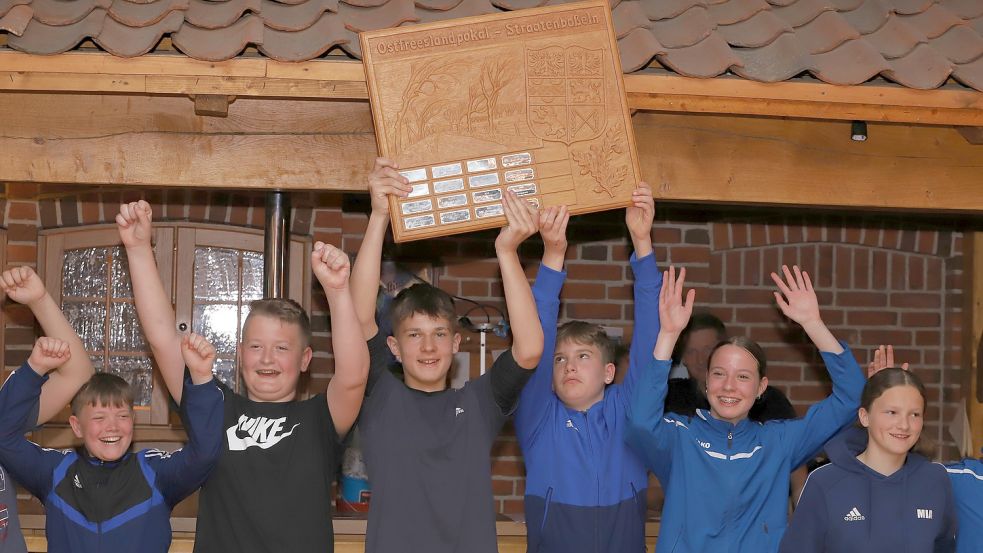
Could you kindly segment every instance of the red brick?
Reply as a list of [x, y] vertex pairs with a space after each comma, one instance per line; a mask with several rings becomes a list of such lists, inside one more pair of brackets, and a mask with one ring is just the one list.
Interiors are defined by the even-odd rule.
[[620, 305], [608, 303], [567, 303], [567, 311], [570, 318], [579, 319], [594, 319], [617, 320], [622, 318], [622, 310]]
[[499, 512], [503, 514], [520, 514], [524, 512], [524, 501], [520, 499], [508, 499], [506, 500], [502, 500], [501, 510]]
[[491, 469], [492, 475], [499, 476], [525, 476], [525, 468], [522, 461], [499, 459], [492, 460]]
[[12, 242], [36, 242], [38, 234], [38, 229], [36, 225], [32, 224], [10, 223], [7, 228], [7, 239]]
[[906, 288], [909, 290], [923, 290], [925, 287], [925, 266], [924, 259], [920, 256], [910, 256], [908, 259], [908, 279]]
[[749, 229], [747, 224], [738, 222], [730, 222], [731, 232], [731, 236], [732, 246], [735, 248], [741, 248], [749, 245]]
[[866, 248], [855, 248], [853, 251], [853, 288], [860, 289], [870, 289], [870, 250]]
[[911, 252], [915, 251], [916, 241], [916, 230], [902, 230], [899, 246], [899, 249], [906, 252]]
[[515, 479], [492, 478], [492, 491], [495, 496], [511, 496], [515, 495]]
[[872, 329], [863, 329], [860, 334], [862, 343], [874, 345], [884, 345], [907, 346], [912, 344], [912, 332], [903, 330]]
[[56, 202], [53, 200], [48, 199], [40, 201], [38, 205], [40, 213], [40, 221], [42, 228], [54, 228], [59, 226], [58, 212]]
[[888, 256], [886, 252], [878, 250], [874, 250], [872, 254], [870, 272], [871, 270], [871, 287], [876, 290], [882, 290], [888, 287]]
[[567, 269], [568, 280], [587, 280], [618, 281], [622, 280], [624, 272], [623, 265], [613, 264], [568, 263]]
[[103, 222], [101, 211], [101, 205], [97, 194], [87, 194], [80, 196], [79, 201], [80, 210], [83, 224], [93, 224]]
[[916, 345], [931, 346], [941, 343], [941, 333], [937, 330], [919, 330], [915, 332], [915, 338], [914, 342]]
[[500, 439], [496, 440], [493, 446], [491, 454], [494, 457], [517, 457], [521, 456], [521, 451], [517, 441], [513, 439]]
[[888, 305], [888, 295], [884, 293], [871, 291], [857, 292], [839, 291], [837, 295], [839, 305], [861, 307], [884, 307]]
[[894, 326], [897, 324], [898, 314], [892, 311], [856, 310], [849, 310], [846, 317], [847, 324], [853, 326]]
[[632, 301], [634, 296], [633, 290], [633, 286], [629, 284], [630, 285], [608, 285], [606, 288], [606, 296], [608, 300], [623, 300]]
[[709, 260], [708, 278], [707, 282], [711, 285], [716, 285], [721, 284], [724, 280], [724, 256], [719, 253], [712, 253]]
[[789, 386], [789, 395], [791, 400], [795, 401], [816, 402], [821, 401], [830, 395], [831, 391], [829, 387], [818, 384], [805, 384]]
[[839, 246], [835, 248], [835, 276], [833, 286], [839, 289], [848, 289], [852, 288], [852, 264], [853, 260], [850, 248], [843, 246]]
[[705, 263], [709, 263], [709, 249], [699, 246], [674, 246], [669, 248], [669, 262], [677, 266], [686, 264]]
[[759, 250], [752, 249], [743, 252], [743, 285], [764, 285], [761, 268], [761, 256]]
[[890, 297], [890, 307], [901, 307], [935, 309], [942, 307], [943, 303], [941, 295], [932, 293], [922, 293], [913, 292], [909, 293], [892, 293]]
[[786, 243], [786, 237], [785, 226], [780, 222], [774, 222], [767, 225], [767, 239], [769, 244], [782, 244]]
[[578, 299], [599, 300], [606, 298], [605, 289], [605, 285], [600, 282], [592, 282], [588, 283], [580, 282], [571, 282], [565, 284], [561, 292], [561, 300], [565, 301]]
[[926, 272], [925, 289], [932, 291], [941, 290], [943, 276], [944, 264], [941, 258], [926, 258]]
[[711, 223], [712, 239], [712, 248], [715, 250], [723, 250], [731, 248], [730, 229], [730, 225], [722, 222]]
[[742, 266], [743, 257], [739, 251], [730, 251], [726, 253], [725, 262], [726, 275], [724, 282], [727, 283], [739, 283], [743, 273]]
[[677, 244], [681, 243], [681, 232], [680, 228], [663, 225], [659, 225], [654, 227], [653, 236], [654, 243], [666, 245]]
[[36, 202], [16, 201], [10, 201], [9, 204], [8, 222], [17, 220], [26, 221], [36, 221], [39, 219], [38, 212], [38, 205]]
[[39, 193], [39, 189], [38, 184], [32, 183], [14, 183], [8, 182], [6, 186], [7, 197], [10, 199], [35, 199]]
[[758, 247], [768, 245], [766, 225], [762, 224], [749, 224], [750, 238], [749, 246]]
[[7, 244], [7, 264], [35, 264], [37, 260], [37, 247], [35, 244], [27, 245], [21, 245]]
[[906, 312], [901, 314], [901, 326], [906, 328], [917, 327], [927, 327], [936, 328], [941, 326], [941, 317], [940, 313], [934, 312]]
[[466, 281], [461, 281], [460, 287], [461, 293], [464, 297], [487, 297], [489, 288], [487, 282], [482, 280], [468, 280]]
[[850, 244], [859, 244], [861, 241], [861, 229], [857, 227], [846, 227], [844, 230], [844, 237], [843, 242]]
[[709, 246], [710, 242], [710, 238], [707, 229], [703, 228], [695, 228], [685, 230], [685, 237], [684, 242], [688, 244], [696, 244]]
[[933, 230], [922, 229], [918, 231], [916, 241], [916, 251], [928, 254], [935, 254], [937, 250], [938, 232]]
[[824, 227], [815, 224], [805, 225], [805, 240], [809, 242], [824, 242], [823, 234], [824, 236]]
[[774, 364], [769, 361], [766, 371], [769, 380], [777, 381], [794, 382], [796, 383], [802, 381], [802, 367], [792, 364]]
[[315, 210], [314, 221], [315, 228], [341, 228], [343, 217], [341, 211], [333, 210], [320, 209]]
[[894, 228], [887, 228], [883, 230], [881, 244], [884, 249], [896, 249], [899, 247], [900, 231]]
[[738, 318], [742, 324], [765, 323], [783, 323], [785, 319], [783, 314], [773, 305], [758, 307], [740, 307], [738, 310]]
[[[734, 305], [740, 304], [761, 305], [772, 305], [775, 301], [773, 293], [770, 289], [746, 288], [736, 288], [732, 289], [727, 289], [725, 292], [726, 303]], [[699, 298], [700, 293], [698, 293], [698, 302]]]
[[710, 268], [698, 265], [686, 266], [687, 273], [686, 274], [686, 282], [690, 285], [696, 287], [696, 286], [708, 283], [710, 278]]

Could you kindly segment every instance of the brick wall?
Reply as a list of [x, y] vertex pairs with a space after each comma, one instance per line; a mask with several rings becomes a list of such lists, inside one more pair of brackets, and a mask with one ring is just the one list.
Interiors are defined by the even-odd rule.
[[[944, 458], [956, 455], [945, 427], [963, 398], [960, 342], [963, 277], [960, 222], [913, 218], [768, 209], [723, 209], [687, 206], [660, 206], [653, 232], [659, 264], [685, 265], [700, 306], [722, 317], [732, 333], [743, 333], [760, 342], [768, 353], [771, 382], [786, 391], [798, 411], [829, 394], [830, 384], [818, 356], [801, 331], [785, 322], [774, 304], [770, 274], [784, 263], [799, 263], [813, 275], [826, 321], [838, 337], [847, 341], [860, 361], [865, 363], [872, 348], [882, 343], [895, 343], [900, 358], [911, 363], [928, 384], [931, 402], [926, 417], [926, 434], [939, 441]], [[7, 184], [2, 223], [8, 230], [8, 264], [36, 264], [38, 229], [112, 222], [121, 200], [134, 200], [144, 194], [154, 205], [157, 220], [185, 220], [262, 228], [264, 197], [257, 193], [122, 190]], [[575, 218], [572, 222], [561, 320], [579, 318], [622, 329], [630, 337], [633, 312], [631, 299], [630, 248], [620, 211]], [[451, 293], [504, 308], [493, 248], [495, 230], [468, 235], [388, 246], [385, 254], [399, 260], [433, 263], [439, 286]], [[340, 245], [349, 253], [357, 251], [366, 223], [367, 198], [357, 195], [295, 193], [292, 231]], [[493, 485], [500, 513], [519, 513], [524, 490], [523, 467], [513, 431], [508, 427], [494, 448]], [[312, 391], [324, 389], [333, 369], [324, 298], [316, 286], [311, 295], [316, 355], [309, 386]], [[5, 306], [7, 348], [5, 364], [9, 369], [27, 357], [35, 334], [29, 312], [15, 305]], [[542, 248], [534, 237], [520, 250], [530, 279], [534, 276]], [[476, 350], [476, 338], [464, 346]], [[505, 344], [492, 342], [489, 347], [501, 349]]]

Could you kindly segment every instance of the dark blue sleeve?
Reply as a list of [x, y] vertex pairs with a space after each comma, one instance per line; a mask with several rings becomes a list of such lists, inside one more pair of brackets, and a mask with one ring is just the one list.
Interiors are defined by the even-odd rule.
[[638, 382], [631, 395], [631, 402], [628, 411], [628, 422], [625, 434], [626, 443], [642, 458], [646, 465], [660, 480], [665, 487], [671, 465], [677, 425], [675, 421], [665, 419], [664, 414], [664, 405], [668, 387], [668, 376], [671, 360], [658, 360], [650, 356], [650, 366], [641, 371]]
[[37, 497], [42, 499], [50, 492], [52, 471], [64, 459], [65, 453], [39, 447], [24, 437], [24, 430], [33, 426], [33, 421], [29, 421], [32, 412], [36, 418], [37, 408], [42, 386], [48, 377], [38, 375], [26, 362], [11, 375], [0, 390], [0, 462], [17, 482]]
[[660, 330], [659, 307], [659, 297], [662, 285], [662, 274], [656, 265], [654, 252], [638, 260], [632, 253], [631, 265], [634, 276], [634, 325], [629, 355], [629, 368], [622, 385], [623, 402], [628, 405], [633, 388], [639, 380], [641, 371], [650, 370], [654, 347]]
[[807, 481], [787, 529], [780, 544], [779, 553], [823, 553], [827, 551], [825, 540], [828, 524], [828, 517], [823, 488], [816, 480], [810, 477]]
[[147, 461], [157, 471], [157, 487], [172, 506], [192, 493], [203, 484], [217, 462], [222, 451], [224, 418], [223, 414], [224, 394], [213, 380], [196, 386], [192, 383], [189, 376], [185, 377], [181, 413], [188, 435], [188, 441], [184, 447], [170, 454], [153, 450], [142, 452]]

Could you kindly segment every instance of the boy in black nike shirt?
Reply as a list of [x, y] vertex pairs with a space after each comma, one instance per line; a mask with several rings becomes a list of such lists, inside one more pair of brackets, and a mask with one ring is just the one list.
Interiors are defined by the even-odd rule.
[[[373, 492], [366, 539], [366, 553], [415, 552], [440, 553], [497, 553], [489, 453], [496, 435], [514, 409], [521, 389], [538, 363], [543, 349], [543, 336], [531, 290], [516, 253], [519, 244], [539, 229], [539, 214], [528, 203], [508, 192], [502, 205], [508, 221], [495, 243], [513, 335], [513, 347], [498, 357], [490, 371], [459, 389], [447, 389], [447, 376], [460, 342], [453, 302], [448, 293], [423, 283], [402, 291], [391, 304], [392, 336], [380, 335], [375, 319], [376, 296], [380, 280], [382, 245], [389, 222], [388, 195], [406, 196], [410, 188], [390, 161], [379, 158], [368, 180], [373, 210], [353, 271], [353, 294], [372, 360], [360, 426], [362, 447]], [[391, 352], [403, 366], [404, 382], [400, 382], [388, 370]]]
[[[297, 399], [297, 384], [301, 373], [306, 371], [312, 358], [310, 322], [302, 307], [289, 299], [268, 299], [251, 302], [238, 349], [238, 368], [246, 389], [243, 396], [223, 384], [225, 441], [218, 465], [201, 490], [195, 547], [195, 552], [281, 553], [322, 553], [334, 550], [330, 493], [342, 447], [341, 440], [354, 423], [362, 402], [368, 370], [368, 352], [358, 325], [348, 284], [349, 260], [339, 249], [317, 242], [311, 257], [312, 269], [324, 289], [330, 311], [335, 371], [326, 392], [304, 400]], [[138, 316], [169, 391], [176, 401], [182, 401], [180, 381], [183, 368], [175, 356], [175, 345], [180, 338], [170, 301], [158, 276], [151, 241], [151, 208], [145, 201], [123, 205], [116, 220], [128, 258]]]

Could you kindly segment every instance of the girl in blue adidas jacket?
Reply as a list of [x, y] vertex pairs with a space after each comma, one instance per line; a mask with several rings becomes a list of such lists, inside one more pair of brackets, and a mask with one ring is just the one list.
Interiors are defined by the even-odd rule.
[[654, 351], [654, 370], [644, 372], [633, 394], [626, 438], [660, 479], [666, 494], [657, 549], [660, 553], [712, 553], [776, 552], [787, 524], [789, 478], [791, 471], [811, 457], [824, 443], [855, 416], [865, 379], [851, 352], [834, 338], [822, 320], [809, 274], [783, 267], [784, 281], [773, 273], [772, 278], [778, 287], [775, 297], [782, 312], [802, 327], [821, 353], [833, 382], [833, 395], [810, 408], [804, 419], [758, 423], [746, 418], [751, 407], [767, 385], [764, 353], [755, 342], [739, 336], [720, 343], [711, 354], [707, 380], [708, 411], [700, 410], [692, 418], [663, 413], [671, 355], [677, 338], [691, 316], [696, 291], [690, 290], [683, 302], [684, 269], [677, 280], [673, 267], [665, 275], [660, 297], [660, 330]]

